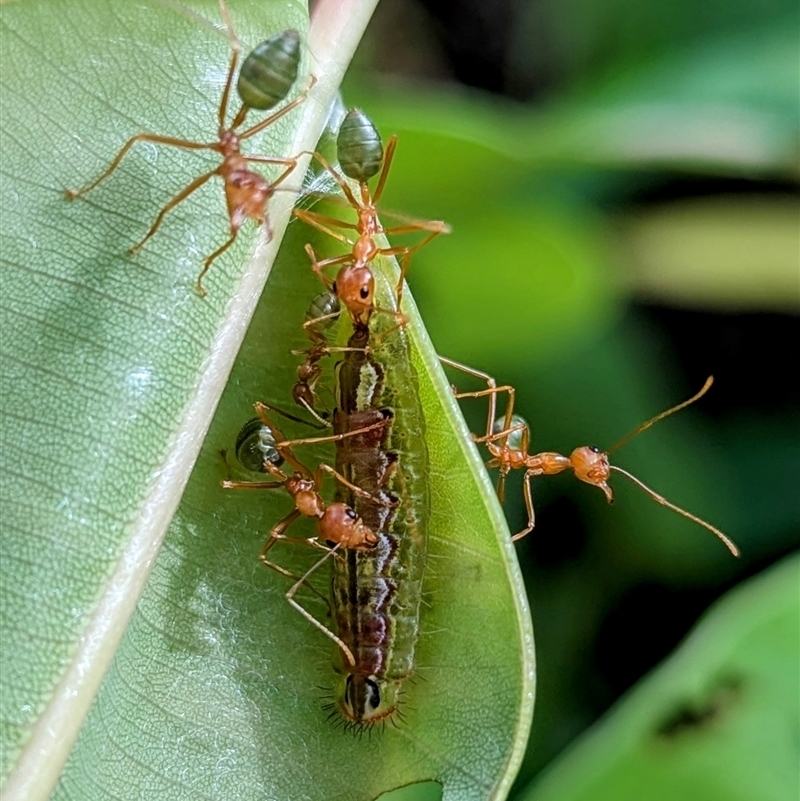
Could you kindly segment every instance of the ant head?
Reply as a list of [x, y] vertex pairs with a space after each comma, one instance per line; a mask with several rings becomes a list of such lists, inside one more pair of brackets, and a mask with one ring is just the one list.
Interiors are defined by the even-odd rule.
[[611, 470], [607, 453], [601, 452], [598, 448], [590, 446], [582, 446], [574, 450], [569, 457], [570, 464], [577, 478], [584, 482], [600, 488], [604, 493], [609, 503], [613, 503], [613, 491], [607, 483]]
[[359, 550], [365, 550], [373, 548], [378, 543], [378, 538], [375, 534], [363, 521], [351, 507], [343, 503], [338, 502], [329, 504], [319, 522], [319, 529], [322, 539], [329, 543], [347, 548]]
[[296, 404], [313, 407], [315, 404], [316, 399], [312, 390], [308, 384], [308, 378], [304, 375], [300, 375], [298, 370], [299, 382], [294, 385], [292, 389], [292, 397]]
[[336, 292], [340, 300], [347, 308], [350, 313], [357, 316], [370, 312], [374, 309], [374, 302], [375, 282], [373, 273], [369, 267], [351, 265], [341, 268], [335, 283]]

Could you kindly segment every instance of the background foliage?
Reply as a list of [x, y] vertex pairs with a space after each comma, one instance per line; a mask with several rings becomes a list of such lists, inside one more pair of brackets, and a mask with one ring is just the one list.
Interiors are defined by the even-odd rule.
[[[348, 95], [371, 110], [385, 131], [401, 135], [389, 205], [451, 221], [455, 232], [415, 260], [410, 280], [438, 350], [517, 385], [521, 413], [532, 423], [535, 447], [565, 450], [584, 443], [608, 446], [644, 419], [694, 392], [711, 373], [717, 382], [701, 403], [627, 445], [615, 459], [672, 500], [717, 523], [741, 545], [744, 557], [736, 562], [708, 535], [619, 483], [613, 509], [596, 491], [561, 477], [536, 484], [537, 529], [519, 548], [535, 621], [540, 691], [519, 790], [651, 668], [668, 655], [714, 599], [800, 544], [800, 506], [791, 485], [800, 468], [797, 355], [800, 278], [798, 219], [798, 13], [790, 1], [650, 4], [639, 0], [463, 3], [382, 2], [347, 80]], [[797, 633], [788, 627], [780, 657], [789, 676], [799, 677]], [[511, 486], [506, 504], [513, 531], [524, 525], [523, 501]], [[767, 737], [769, 715], [751, 720], [745, 743]], [[590, 769], [575, 753], [560, 776]], [[798, 787], [784, 774], [778, 797], [793, 798]], [[740, 755], [751, 774], [759, 775], [758, 756]], [[715, 791], [695, 784], [692, 797], [717, 798]]]

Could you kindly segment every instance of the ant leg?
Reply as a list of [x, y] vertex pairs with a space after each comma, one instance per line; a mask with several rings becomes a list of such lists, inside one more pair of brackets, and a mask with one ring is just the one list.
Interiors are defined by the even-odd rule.
[[402, 225], [387, 227], [382, 230], [388, 236], [418, 232], [429, 232], [435, 235], [444, 234], [449, 234], [452, 229], [448, 224], [440, 220], [421, 220], [392, 212], [383, 211], [382, 216], [402, 221]]
[[339, 227], [350, 230], [357, 230], [357, 225], [346, 221], [341, 221], [331, 217], [306, 210], [294, 208], [293, 213], [297, 218], [336, 239], [346, 245], [352, 246], [354, 243], [342, 234], [332, 230], [329, 226]]
[[335, 442], [355, 436], [363, 434], [376, 429], [388, 426], [391, 422], [393, 418], [389, 417], [367, 426], [354, 430], [328, 436], [296, 439], [292, 440], [283, 440], [276, 443], [276, 447], [279, 451], [283, 448], [290, 448], [294, 446], [305, 444], [315, 444], [329, 442]]
[[[231, 18], [224, 0], [219, 0], [219, 9], [228, 33], [232, 51], [231, 59], [225, 85], [221, 99], [218, 113], [219, 121], [219, 131], [225, 130], [225, 119], [227, 114], [230, 92], [240, 52], [240, 44], [234, 30]], [[243, 114], [240, 110], [239, 115]]]
[[[398, 306], [400, 305], [402, 298], [403, 285], [408, 268], [410, 264], [410, 260], [413, 253], [425, 246], [441, 232], [437, 230], [429, 233], [418, 242], [411, 246], [405, 247], [396, 247], [381, 249], [378, 252], [385, 256], [392, 255], [402, 255], [400, 266], [400, 274], [396, 291], [397, 301]], [[394, 229], [394, 233], [404, 233], [403, 228]], [[416, 230], [416, 226], [405, 226], [410, 230]], [[384, 232], [389, 235], [390, 231]]]
[[343, 254], [337, 257], [331, 257], [320, 261], [316, 259], [316, 255], [311, 245], [310, 244], [305, 247], [307, 254], [313, 259], [312, 269], [319, 275], [321, 275], [321, 270], [327, 267], [346, 263], [352, 260], [352, 254]]
[[[439, 360], [445, 365], [458, 370], [466, 374], [482, 380], [486, 382], [488, 389], [486, 392], [489, 398], [489, 404], [485, 441], [491, 437], [496, 413], [496, 403], [497, 387], [495, 379], [489, 374], [445, 357], [439, 356]], [[462, 393], [453, 385], [454, 398], [459, 399], [465, 397], [475, 397], [475, 395], [470, 393]], [[511, 420], [507, 410], [506, 416], [506, 420]], [[513, 394], [509, 400], [513, 405]]]
[[[304, 331], [313, 339], [313, 335], [309, 333], [309, 329], [312, 329], [321, 323], [338, 318], [341, 314], [341, 310], [305, 321], [302, 326]], [[297, 355], [304, 351], [292, 352]]]
[[278, 488], [284, 486], [285, 482], [281, 481], [264, 482], [250, 481], [241, 481], [228, 479], [221, 482], [221, 487], [227, 489], [248, 490], [252, 489], [257, 490]]
[[[407, 250], [404, 254], [400, 264], [400, 273], [396, 290], [396, 302], [399, 308], [402, 302], [403, 286], [404, 286], [405, 278], [410, 262], [411, 250]], [[426, 243], [432, 236], [425, 240]]]
[[275, 165], [283, 165], [287, 168], [270, 184], [273, 190], [288, 177], [297, 166], [297, 158], [285, 158], [262, 156], [246, 156], [243, 160], [253, 163]]
[[[369, 353], [370, 351], [369, 347], [365, 347], [331, 346], [329, 347], [325, 346], [323, 355], [329, 355], [334, 353], [349, 352]], [[289, 352], [293, 355], [303, 355], [308, 354], [309, 350], [293, 350]], [[333, 314], [324, 316], [316, 319], [317, 321], [324, 320], [338, 316], [341, 313], [339, 312]]]
[[[318, 261], [316, 254], [311, 244], [307, 244], [305, 250], [311, 261], [312, 270], [330, 293], [336, 295], [334, 291], [335, 280], [328, 277], [322, 271], [325, 267], [338, 264], [342, 264], [352, 261], [352, 254], [344, 254], [338, 257], [333, 257], [322, 261]], [[302, 326], [307, 333], [310, 327], [325, 319], [326, 316], [310, 320], [306, 320]]]
[[214, 170], [199, 177], [193, 181], [163, 207], [157, 216], [153, 224], [143, 239], [129, 249], [130, 254], [135, 255], [142, 247], [156, 232], [160, 226], [166, 214], [209, 180], [218, 172]]
[[333, 287], [336, 282], [323, 274], [322, 269], [327, 266], [344, 263], [352, 259], [351, 254], [344, 254], [341, 256], [318, 261], [316, 254], [311, 244], [307, 244], [305, 250], [311, 261], [312, 270], [319, 278], [330, 292], [333, 293]]
[[504, 503], [505, 487], [505, 483], [508, 471], [508, 468], [505, 469], [501, 466], [500, 472], [498, 477], [498, 481], [496, 491], [499, 502], [502, 504]]
[[313, 479], [313, 473], [295, 457], [291, 449], [291, 442], [287, 440], [267, 412], [272, 409], [266, 404], [259, 402], [255, 402], [254, 408], [257, 415], [262, 422], [269, 427], [276, 442], [276, 447], [283, 458], [298, 472], [308, 479]]
[[[332, 423], [321, 416], [304, 398], [300, 397], [295, 400], [300, 405], [319, 423], [325, 428], [331, 428]], [[315, 398], [317, 397], [315, 392], [314, 394]], [[311, 388], [313, 393], [313, 388]], [[326, 411], [326, 413], [330, 413]]]
[[[318, 80], [312, 74], [308, 87], [295, 99], [265, 119], [248, 129], [238, 135], [240, 142], [257, 134], [284, 116], [298, 106], [305, 102], [309, 93]], [[237, 121], [241, 122], [243, 115], [237, 115]], [[237, 127], [235, 120], [233, 127]]]
[[[326, 546], [322, 544], [315, 538], [307, 538], [287, 537], [281, 533], [301, 514], [296, 509], [274, 527], [259, 556], [259, 561], [272, 570], [296, 582], [302, 581], [301, 577], [266, 557], [272, 547], [279, 542], [287, 542], [293, 544], [302, 544], [326, 551], [331, 550]], [[330, 601], [309, 583], [308, 588], [324, 601], [330, 610]]]
[[272, 406], [261, 404], [261, 406], [271, 411], [276, 412], [285, 418], [304, 425], [311, 426], [307, 421], [288, 412], [284, 410], [277, 406]]
[[316, 150], [311, 153], [312, 158], [316, 159], [329, 173], [337, 183], [350, 204], [355, 209], [359, 209], [360, 205], [353, 194], [352, 190], [343, 176]]
[[285, 439], [268, 414], [272, 407], [261, 402], [257, 402], [254, 406], [257, 415], [272, 431], [276, 441], [275, 447], [293, 467], [309, 479], [313, 477], [310, 471], [295, 458], [291, 450], [293, 446], [305, 444], [314, 444], [339, 441], [371, 431], [389, 425], [391, 421], [391, 417], [383, 419], [375, 423], [355, 430], [329, 436], [305, 438], [291, 440]]
[[393, 135], [389, 140], [384, 151], [384, 158], [380, 176], [372, 199], [373, 205], [377, 204], [384, 190], [386, 182], [394, 155], [397, 144], [397, 136]]
[[387, 257], [402, 255], [400, 266], [400, 272], [397, 286], [395, 291], [396, 299], [396, 303], [399, 309], [402, 299], [403, 286], [409, 263], [412, 249], [404, 246], [398, 246], [394, 247], [380, 248], [376, 251], [376, 255]]
[[503, 430], [510, 434], [515, 398], [515, 388], [509, 385], [497, 386], [494, 378], [488, 374], [484, 372], [447, 358], [439, 356], [440, 361], [444, 364], [486, 382], [488, 389], [474, 392], [460, 392], [454, 387], [454, 394], [457, 399], [468, 397], [489, 397], [489, 405], [486, 432], [485, 436], [475, 440], [478, 442], [489, 442], [499, 438], [494, 436], [493, 430], [496, 417], [496, 397], [498, 393], [505, 392], [509, 394], [504, 419]]
[[476, 442], [492, 443], [498, 440], [503, 440], [504, 445], [508, 437], [517, 432], [521, 432], [521, 442], [519, 447], [514, 449], [520, 452], [527, 454], [529, 444], [530, 432], [528, 425], [523, 422], [519, 422], [509, 428], [492, 433], [489, 437], [476, 437], [474, 434], [472, 439]]
[[315, 618], [293, 598], [300, 586], [306, 582], [310, 575], [314, 572], [329, 558], [334, 555], [340, 544], [338, 544], [332, 548], [305, 573], [290, 589], [286, 594], [286, 598], [290, 605], [294, 607], [310, 623], [337, 644], [343, 654], [351, 667], [355, 667], [356, 662], [351, 650], [339, 637]]
[[126, 142], [108, 167], [99, 177], [89, 184], [78, 190], [67, 189], [64, 194], [69, 201], [89, 192], [111, 174], [118, 166], [131, 147], [138, 142], [148, 142], [192, 150], [209, 149], [216, 149], [218, 144], [204, 144], [181, 139], [150, 134], [142, 133], [132, 137]]
[[460, 371], [466, 374], [483, 380], [491, 387], [495, 387], [496, 385], [495, 379], [489, 374], [464, 364], [443, 356], [438, 356], [439, 360], [444, 364]]
[[205, 297], [207, 292], [202, 285], [202, 280], [208, 271], [213, 261], [230, 247], [234, 242], [238, 234], [238, 225], [232, 232], [228, 240], [208, 257], [204, 262], [203, 267], [197, 279], [197, 290], [201, 297]]
[[301, 516], [301, 512], [295, 508], [272, 528], [268, 538], [259, 556], [260, 560], [266, 562], [265, 556], [278, 540], [284, 539], [284, 532], [297, 518]]
[[531, 478], [537, 474], [532, 471], [526, 471], [524, 478], [524, 483], [523, 487], [526, 506], [528, 514], [528, 526], [510, 538], [514, 542], [524, 537], [533, 530], [535, 523], [535, 516], [531, 486]]
[[318, 467], [317, 473], [315, 479], [317, 486], [321, 486], [321, 480], [323, 472], [327, 473], [335, 479], [358, 495], [375, 503], [390, 508], [394, 508], [398, 505], [397, 502], [387, 501], [377, 497], [353, 484], [329, 465], [322, 463]]
[[265, 232], [266, 242], [268, 243], [272, 241], [274, 234], [274, 230], [268, 215], [267, 215], [265, 210], [263, 221], [263, 225]]
[[410, 320], [408, 316], [401, 312], [376, 306], [374, 306], [369, 310], [369, 314], [376, 313], [385, 314], [391, 316], [395, 319], [395, 325], [381, 332], [373, 334], [372, 340], [376, 347], [383, 341], [383, 339], [396, 331], [405, 327], [409, 324]]
[[[523, 427], [521, 423], [512, 427], [513, 412], [515, 401], [515, 388], [509, 385], [505, 385], [498, 387], [491, 387], [485, 390], [472, 392], [462, 392], [456, 393], [456, 398], [489, 396], [490, 400], [487, 422], [487, 432], [485, 436], [475, 439], [476, 442], [493, 442], [501, 438], [504, 445], [506, 436], [519, 430]], [[494, 429], [496, 417], [496, 398], [498, 394], [506, 391], [508, 400], [501, 430], [505, 436], [498, 436]]]

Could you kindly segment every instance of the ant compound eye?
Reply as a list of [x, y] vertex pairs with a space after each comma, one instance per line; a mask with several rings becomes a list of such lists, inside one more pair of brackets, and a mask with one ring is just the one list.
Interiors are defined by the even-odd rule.
[[345, 511], [346, 516], [352, 520], [356, 520], [358, 516], [357, 515], [355, 511], [351, 508], [347, 506], [346, 513]]
[[360, 295], [363, 300], [365, 300], [369, 298], [370, 292], [369, 288], [367, 287], [362, 287], [360, 291]]
[[353, 678], [352, 674], [349, 674], [346, 679], [345, 688], [344, 699], [346, 704], [352, 705], [352, 690]]
[[600, 453], [600, 449], [598, 447], [594, 446], [590, 446], [589, 450], [590, 450], [594, 453]]

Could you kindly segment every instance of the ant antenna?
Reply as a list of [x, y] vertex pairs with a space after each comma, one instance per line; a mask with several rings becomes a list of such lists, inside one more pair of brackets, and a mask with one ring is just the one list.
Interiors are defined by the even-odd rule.
[[675, 413], [692, 404], [705, 395], [712, 385], [714, 380], [713, 376], [709, 376], [701, 389], [694, 395], [690, 398], [660, 413], [644, 423], [640, 425], [634, 430], [625, 436], [611, 447], [605, 451], [609, 454], [620, 448], [633, 438], [659, 421]]
[[[735, 557], [740, 556], [740, 551], [730, 538], [714, 526], [693, 514], [672, 503], [650, 488], [629, 472], [615, 465], [608, 464], [609, 469], [625, 476], [649, 496], [653, 500], [705, 528], [718, 537]], [[709, 376], [703, 386], [695, 395], [657, 415], [639, 426], [606, 451], [607, 454], [617, 450], [637, 435], [661, 420], [694, 403], [707, 393], [713, 383], [713, 376]]]
[[720, 530], [711, 524], [672, 503], [646, 485], [640, 480], [625, 470], [615, 465], [609, 465], [610, 470], [623, 474], [655, 501], [707, 529], [722, 541], [734, 557], [739, 557], [740, 553], [739, 549], [731, 539]]

